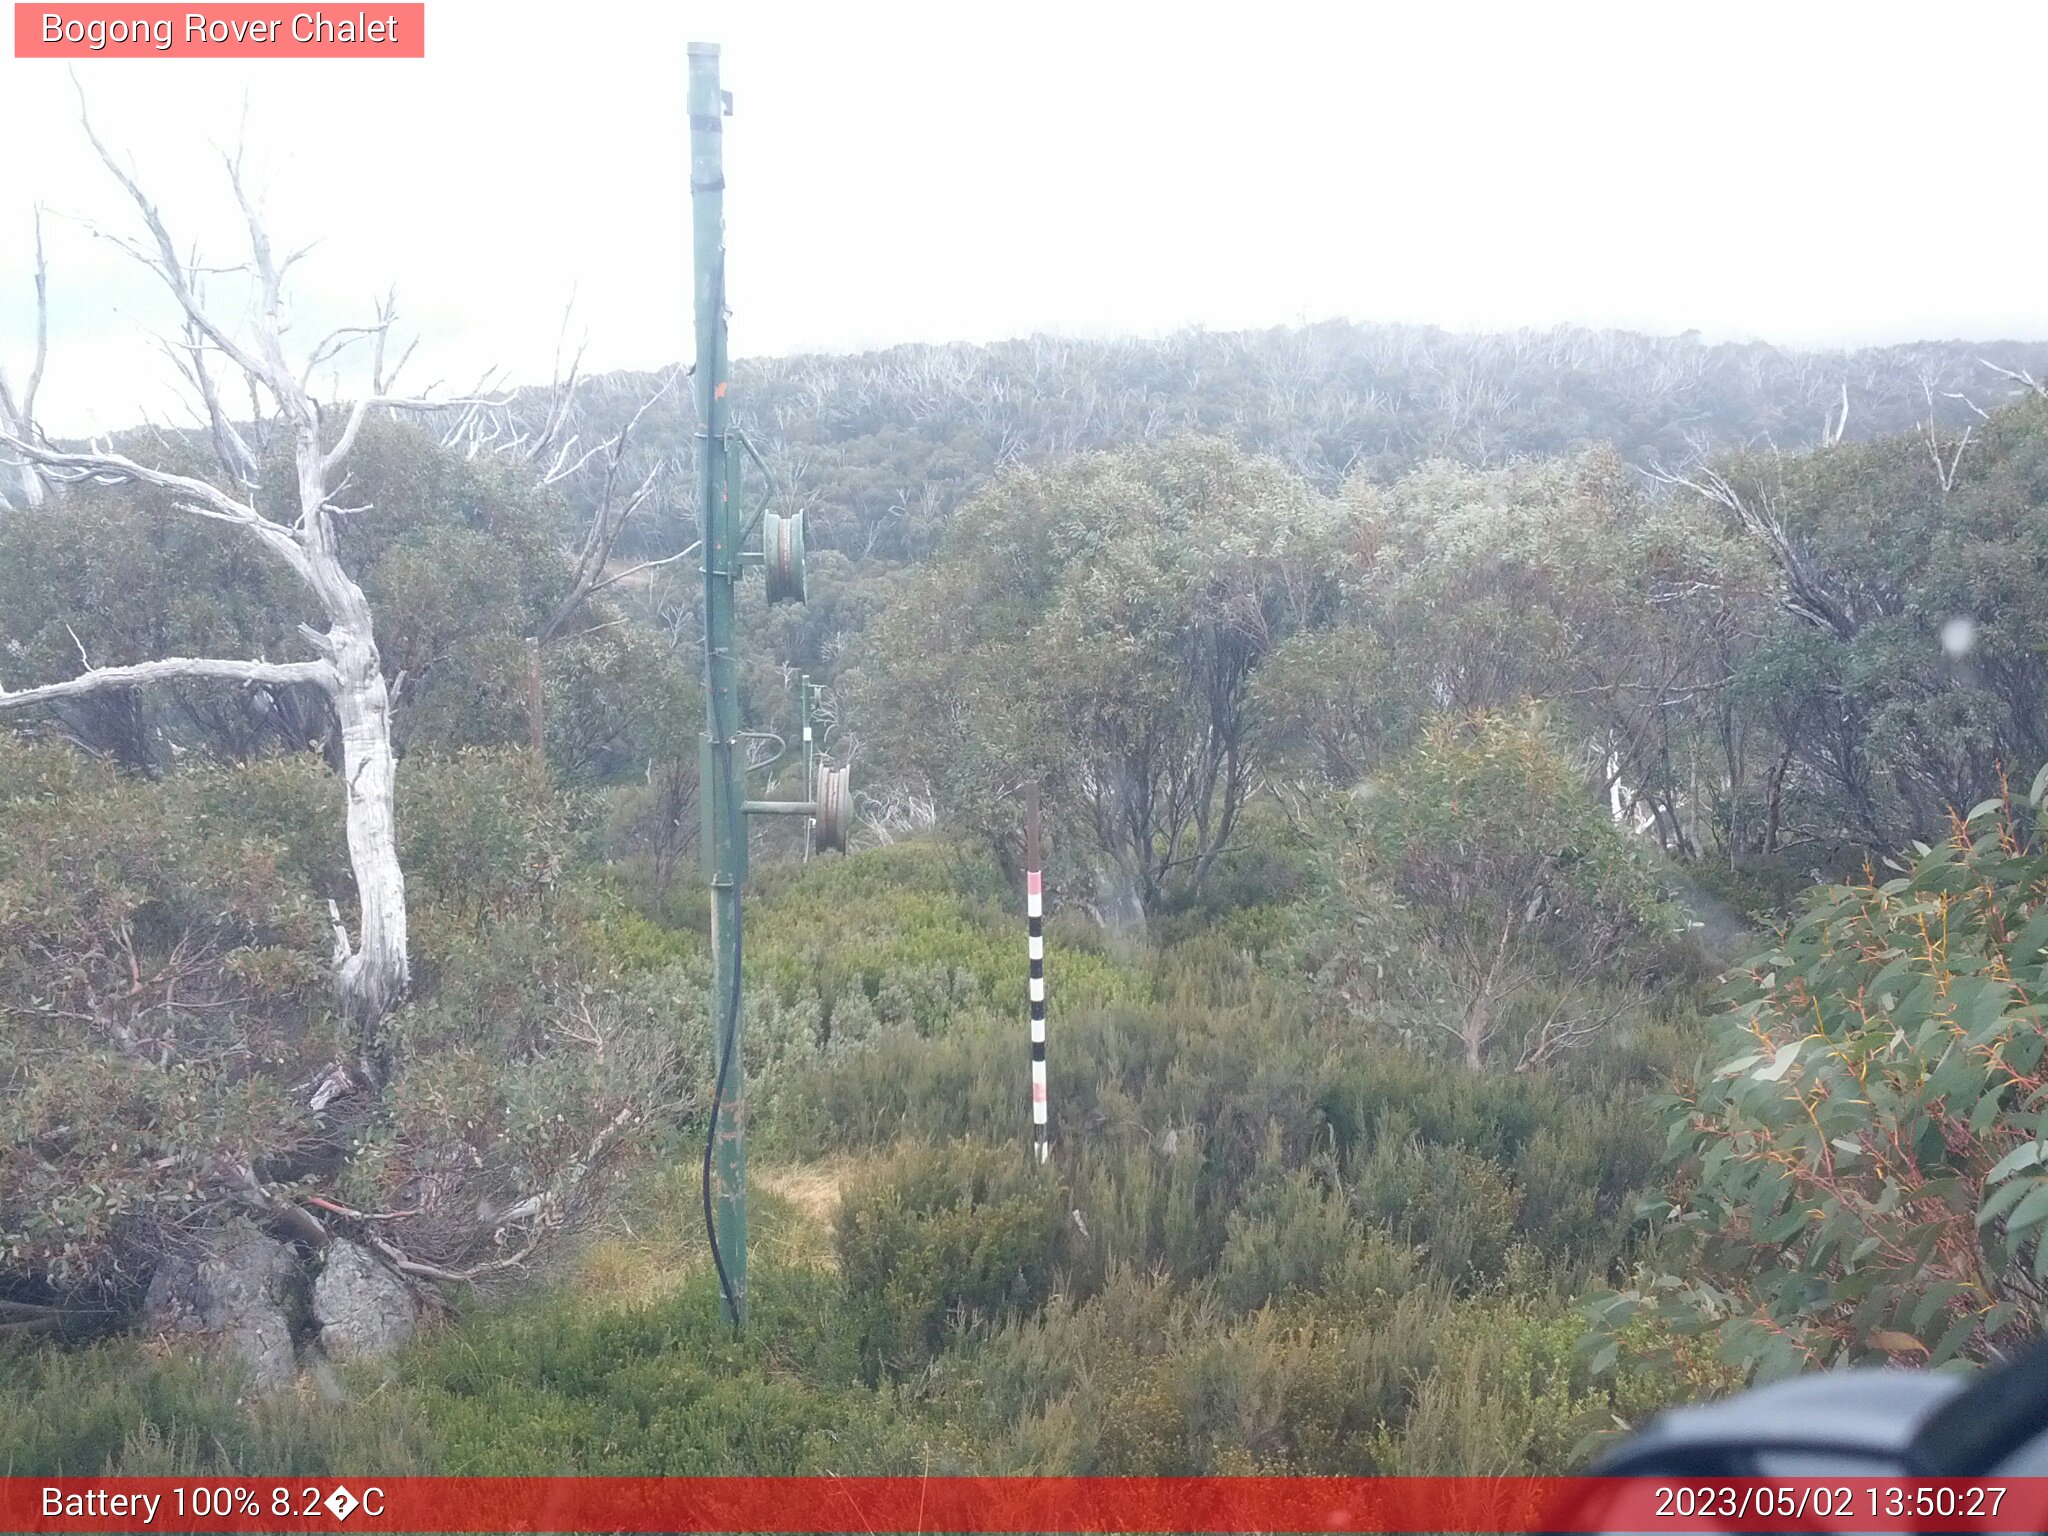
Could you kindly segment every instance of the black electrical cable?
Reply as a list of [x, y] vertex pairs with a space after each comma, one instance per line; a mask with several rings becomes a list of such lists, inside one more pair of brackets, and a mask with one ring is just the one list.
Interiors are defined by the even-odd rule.
[[733, 944], [734, 963], [730, 1003], [724, 1027], [721, 1031], [719, 1059], [702, 1164], [702, 1190], [705, 1227], [722, 1294], [735, 1321], [740, 1317], [738, 1302], [718, 1241], [713, 1203], [713, 1158], [723, 1096], [737, 1035], [741, 942], [739, 927], [735, 922]]
[[[706, 1231], [720, 1287], [730, 1313], [737, 1323], [741, 1312], [718, 1240], [713, 1202], [713, 1159], [722, 1103], [738, 1033], [742, 947], [742, 931], [736, 915], [732, 927], [732, 967], [729, 1005], [719, 1036], [719, 1055], [702, 1165], [702, 1196]], [[730, 751], [713, 754], [719, 759], [721, 784], [726, 805], [735, 799]], [[714, 954], [714, 990], [718, 958]], [[714, 933], [718, 926], [714, 906]]]

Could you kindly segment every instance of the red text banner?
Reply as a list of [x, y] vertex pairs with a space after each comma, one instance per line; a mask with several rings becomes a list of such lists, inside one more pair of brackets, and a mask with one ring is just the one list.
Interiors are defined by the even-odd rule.
[[14, 4], [14, 50], [16, 58], [423, 58], [425, 54], [425, 3], [405, 3], [335, 6], [226, 3], [205, 5], [19, 3]]
[[1851, 1532], [2015, 1532], [2048, 1530], [2048, 1479], [1930, 1480], [1861, 1479], [1111, 1478], [349, 1478], [54, 1478], [0, 1477], [0, 1529], [15, 1532], [498, 1532], [993, 1533], [1570, 1532], [1838, 1531]]

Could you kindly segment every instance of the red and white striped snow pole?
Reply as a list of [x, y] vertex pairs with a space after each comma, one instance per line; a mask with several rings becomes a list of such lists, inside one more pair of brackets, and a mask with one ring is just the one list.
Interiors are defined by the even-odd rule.
[[1049, 1159], [1048, 1087], [1047, 1082], [1042, 878], [1040, 866], [1040, 816], [1038, 783], [1034, 780], [1027, 787], [1027, 905], [1031, 1058], [1031, 1099], [1035, 1160], [1042, 1165]]

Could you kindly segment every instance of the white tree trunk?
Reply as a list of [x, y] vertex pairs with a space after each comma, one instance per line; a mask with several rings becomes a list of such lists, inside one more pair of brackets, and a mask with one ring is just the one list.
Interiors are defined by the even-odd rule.
[[[41, 231], [41, 208], [37, 209], [35, 223], [36, 268], [34, 282], [36, 297], [35, 348], [25, 390], [17, 396], [4, 370], [0, 368], [0, 433], [24, 440], [35, 436], [35, 405], [47, 358], [47, 273]], [[35, 508], [45, 501], [45, 488], [36, 465], [23, 456], [11, 464], [0, 463], [0, 509], [12, 507]]]
[[397, 847], [390, 690], [384, 677], [368, 599], [339, 561], [327, 488], [359, 424], [359, 413], [333, 451], [321, 449], [315, 418], [300, 423], [298, 473], [301, 510], [295, 541], [304, 555], [304, 577], [330, 619], [325, 635], [306, 635], [332, 667], [328, 689], [340, 727], [346, 800], [346, 834], [358, 895], [360, 932], [352, 953], [343, 947], [336, 979], [345, 1013], [356, 1026], [367, 1056], [375, 1058], [375, 1026], [403, 1000], [410, 982], [405, 884]]
[[[41, 505], [45, 499], [45, 489], [35, 468], [24, 460], [18, 464], [0, 463], [0, 511], [16, 508], [32, 509]], [[18, 429], [8, 419], [5, 410], [0, 408], [0, 433], [14, 434]]]
[[390, 697], [373, 640], [367, 630], [358, 635], [333, 635], [336, 681], [331, 694], [340, 724], [346, 792], [346, 836], [358, 893], [360, 918], [358, 943], [339, 968], [338, 983], [345, 1010], [361, 1030], [370, 1030], [403, 999], [410, 982], [405, 881], [397, 850], [395, 806], [395, 762], [390, 729]]

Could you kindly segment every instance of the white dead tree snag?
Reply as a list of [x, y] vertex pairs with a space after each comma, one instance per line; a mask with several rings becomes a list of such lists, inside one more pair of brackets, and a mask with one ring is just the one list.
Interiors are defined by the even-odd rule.
[[2006, 368], [1985, 358], [1978, 358], [1980, 364], [2011, 381], [2027, 393], [2048, 398], [2048, 385], [2034, 378], [2030, 372], [2024, 369], [2015, 370]]
[[[47, 357], [47, 271], [42, 236], [41, 208], [37, 208], [35, 220], [35, 340], [32, 360], [23, 390], [18, 395], [12, 387], [4, 368], [0, 368], [0, 432], [22, 438], [33, 437], [35, 407]], [[0, 466], [0, 512], [17, 504], [31, 508], [41, 505], [46, 495], [41, 475], [32, 463], [22, 459]]]
[[[348, 851], [358, 895], [357, 934], [352, 942], [336, 915], [335, 983], [361, 1048], [360, 1069], [379, 1079], [378, 1026], [406, 995], [410, 980], [405, 882], [397, 851], [390, 690], [382, 669], [369, 602], [339, 556], [335, 498], [344, 480], [344, 467], [368, 412], [381, 406], [423, 409], [431, 403], [391, 396], [384, 354], [395, 316], [389, 301], [379, 307], [374, 324], [339, 331], [314, 347], [303, 367], [295, 371], [286, 353], [282, 281], [297, 255], [279, 260], [243, 182], [238, 157], [227, 162], [227, 175], [247, 226], [255, 304], [245, 339], [208, 308], [199, 289], [199, 264], [181, 259], [158, 208], [85, 123], [87, 136], [140, 213], [148, 239], [118, 242], [158, 276], [180, 307], [184, 338], [170, 347], [201, 400], [222, 474], [235, 490], [136, 461], [109, 448], [59, 449], [12, 407], [0, 422], [0, 449], [28, 463], [49, 484], [136, 484], [170, 492], [178, 510], [231, 526], [291, 570], [317, 602], [327, 627], [300, 626], [313, 661], [169, 657], [128, 666], [91, 668], [65, 682], [0, 692], [0, 710], [165, 679], [213, 679], [250, 684], [313, 683], [329, 698], [340, 727]], [[272, 494], [258, 481], [261, 458], [226, 410], [213, 371], [218, 358], [247, 385], [254, 422], [270, 416], [290, 441], [295, 479], [289, 494]], [[371, 389], [351, 405], [332, 443], [323, 442], [321, 417], [308, 383], [316, 366], [359, 341], [371, 346]]]
[[[629, 492], [621, 473], [632, 435], [648, 411], [664, 398], [685, 371], [672, 368], [616, 434], [572, 459], [577, 440], [573, 435], [561, 445], [550, 468], [539, 473], [537, 483], [544, 488], [562, 483], [596, 460], [602, 463], [602, 477], [595, 509], [576, 557], [569, 590], [538, 627], [530, 643], [529, 720], [531, 749], [537, 759], [545, 756], [542, 651], [560, 636], [591, 596], [640, 574], [671, 564], [696, 548], [613, 571], [612, 552], [629, 519], [656, 493], [667, 472], [667, 463], [658, 458]], [[544, 451], [568, 423], [575, 384], [573, 373], [568, 385], [557, 389], [544, 429], [528, 462], [538, 468]]]

